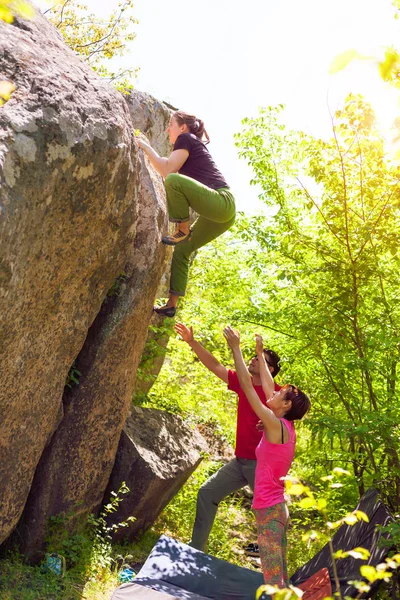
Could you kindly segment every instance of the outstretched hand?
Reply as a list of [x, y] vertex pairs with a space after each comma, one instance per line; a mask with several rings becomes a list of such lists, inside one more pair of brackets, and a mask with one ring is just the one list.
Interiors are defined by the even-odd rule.
[[181, 336], [182, 340], [188, 343], [192, 342], [194, 339], [193, 328], [192, 326], [189, 328], [182, 323], [179, 322], [175, 324], [174, 328], [177, 333]]
[[238, 331], [233, 329], [232, 327], [228, 325], [224, 328], [223, 333], [227, 343], [232, 350], [236, 348], [240, 348], [240, 335]]
[[256, 354], [259, 355], [263, 353], [263, 350], [264, 348], [262, 336], [259, 334], [255, 334], [256, 344]]

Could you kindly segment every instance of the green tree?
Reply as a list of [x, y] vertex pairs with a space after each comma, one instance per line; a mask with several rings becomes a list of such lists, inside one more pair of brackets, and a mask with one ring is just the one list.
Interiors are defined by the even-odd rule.
[[278, 343], [284, 339], [285, 351], [290, 359], [286, 366], [287, 373], [312, 396], [313, 404], [309, 460], [315, 467], [330, 470], [334, 464], [352, 467], [361, 494], [371, 483], [378, 486], [393, 507], [398, 507], [400, 495], [398, 367], [400, 346], [399, 269], [397, 258], [400, 197], [399, 179], [400, 169], [386, 161], [384, 141], [376, 127], [374, 113], [362, 97], [349, 95], [343, 109], [337, 112], [333, 124], [333, 138], [326, 142], [299, 133], [287, 132], [280, 121], [280, 109], [263, 109], [257, 118], [243, 120], [243, 130], [236, 140], [240, 154], [254, 170], [254, 182], [261, 186], [263, 199], [276, 213], [272, 216], [250, 221], [242, 231], [243, 239], [257, 241], [258, 249], [249, 258], [249, 265], [260, 274], [260, 282], [257, 303], [247, 309], [247, 319], [270, 328]]
[[64, 0], [44, 12], [63, 36], [67, 44], [100, 75], [106, 78], [111, 82], [121, 91], [126, 92], [133, 88], [132, 80], [137, 74], [138, 69], [134, 68], [111, 70], [105, 66], [104, 62], [123, 55], [127, 52], [128, 43], [135, 39], [136, 35], [132, 30], [132, 26], [136, 25], [138, 21], [132, 14], [133, 0], [121, 0], [108, 19], [100, 19], [94, 14], [88, 14], [86, 6], [77, 0]]

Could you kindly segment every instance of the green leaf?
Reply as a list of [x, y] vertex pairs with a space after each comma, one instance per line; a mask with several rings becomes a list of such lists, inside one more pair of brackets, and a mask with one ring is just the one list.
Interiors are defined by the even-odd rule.
[[385, 52], [384, 60], [379, 63], [379, 69], [381, 76], [384, 81], [390, 80], [395, 72], [399, 67], [400, 61], [400, 57], [397, 51], [392, 48], [387, 48]]
[[291, 495], [298, 496], [304, 493], [305, 493], [306, 489], [307, 489], [304, 485], [300, 484], [293, 484], [287, 487], [287, 493]]
[[338, 55], [337, 55], [331, 63], [329, 69], [329, 74], [334, 74], [344, 69], [354, 60], [360, 58], [360, 55], [356, 49], [350, 49]]
[[367, 514], [362, 511], [358, 510], [354, 511], [354, 513], [356, 516], [358, 520], [362, 520], [368, 523], [369, 522], [369, 518]]
[[364, 565], [360, 567], [360, 571], [361, 575], [367, 579], [370, 583], [372, 583], [378, 579], [378, 575], [377, 570], [372, 566], [368, 565]]
[[344, 475], [351, 476], [351, 474], [349, 471], [339, 467], [335, 467], [333, 470], [333, 473], [339, 475]]
[[4, 99], [6, 102], [11, 96], [11, 95], [15, 90], [15, 86], [12, 82], [8, 81], [0, 81], [0, 98]]
[[348, 551], [347, 550], [348, 556], [349, 555], [356, 559], [366, 560], [370, 557], [370, 553], [367, 549], [359, 547], [356, 548], [352, 550]]
[[314, 498], [309, 497], [303, 499], [299, 502], [299, 506], [302, 508], [307, 508], [305, 509], [311, 508], [318, 507]]
[[20, 0], [15, 3], [16, 10], [20, 16], [26, 19], [30, 19], [34, 16], [35, 12], [34, 8], [27, 2]]
[[344, 518], [343, 516], [343, 521], [348, 525], [352, 525], [356, 524], [358, 520], [355, 514], [353, 513], [349, 513], [351, 514], [347, 514]]

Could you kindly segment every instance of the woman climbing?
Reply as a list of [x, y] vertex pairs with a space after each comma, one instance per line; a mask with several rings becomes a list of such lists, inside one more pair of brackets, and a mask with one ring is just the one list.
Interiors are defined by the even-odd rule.
[[228, 326], [224, 330], [225, 339], [232, 350], [239, 382], [251, 406], [264, 425], [264, 432], [256, 451], [257, 460], [253, 504], [253, 510], [256, 519], [259, 549], [262, 569], [265, 583], [276, 585], [280, 588], [289, 586], [286, 558], [286, 534], [289, 514], [284, 497], [284, 483], [281, 478], [287, 475], [294, 457], [296, 437], [293, 421], [302, 418], [310, 408], [310, 401], [302, 391], [293, 385], [285, 385], [278, 391], [274, 391], [274, 381], [265, 361], [261, 336], [256, 335], [256, 353], [258, 358], [261, 382], [267, 401], [266, 407], [262, 404], [252, 384], [251, 377], [245, 365], [240, 348], [240, 338], [238, 333]]
[[[145, 152], [154, 168], [164, 177], [169, 216], [169, 220], [176, 223], [176, 231], [171, 235], [166, 235], [161, 239], [164, 244], [175, 246], [172, 260], [169, 296], [166, 306], [154, 308], [155, 312], [166, 317], [174, 317], [179, 297], [184, 296], [187, 284], [190, 255], [195, 251], [220, 235], [231, 227], [235, 219], [235, 200], [224, 178], [216, 166], [203, 140], [210, 141], [202, 121], [194, 116], [178, 110], [172, 116], [167, 130], [173, 150], [168, 158], [160, 157], [149, 144], [139, 139], [138, 144]], [[199, 216], [191, 228], [189, 221], [189, 211], [191, 207]]]

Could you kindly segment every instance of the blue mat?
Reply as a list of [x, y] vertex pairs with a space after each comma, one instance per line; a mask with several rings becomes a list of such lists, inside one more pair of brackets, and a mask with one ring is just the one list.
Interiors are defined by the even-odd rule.
[[[183, 600], [254, 600], [258, 588], [264, 583], [262, 573], [237, 566], [211, 556], [164, 535], [159, 539], [142, 568], [131, 584], [125, 584], [117, 589], [111, 600], [142, 600], [138, 586], [143, 586], [149, 590], [149, 599], [160, 600], [176, 599]], [[366, 564], [375, 566], [384, 560], [388, 553], [388, 549], [381, 546], [380, 540], [384, 538], [388, 539], [391, 534], [382, 532], [377, 525], [386, 525], [393, 520], [390, 513], [379, 497], [376, 489], [370, 489], [361, 498], [357, 508], [368, 515], [370, 522], [359, 521], [355, 526], [342, 525], [331, 539], [335, 549], [349, 550], [360, 546], [369, 549], [371, 555]], [[302, 583], [323, 567], [328, 569], [331, 579], [332, 588], [335, 592], [332, 562], [328, 545], [322, 549], [309, 561], [292, 575], [291, 580], [294, 585]], [[350, 556], [337, 562], [337, 569], [342, 595], [355, 598], [359, 592], [348, 582], [360, 578], [359, 568], [364, 562]], [[369, 595], [373, 595], [377, 590], [379, 582], [372, 585]], [[269, 596], [264, 593], [261, 600], [271, 600]], [[150, 589], [155, 591], [153, 596]]]
[[[162, 534], [142, 568], [134, 580], [133, 584], [138, 584], [172, 596], [181, 600], [254, 600], [257, 589], [264, 583], [262, 574], [227, 562], [204, 553], [189, 546], [166, 536]], [[132, 600], [136, 598], [134, 587], [130, 584], [125, 584], [116, 591], [111, 600]]]

